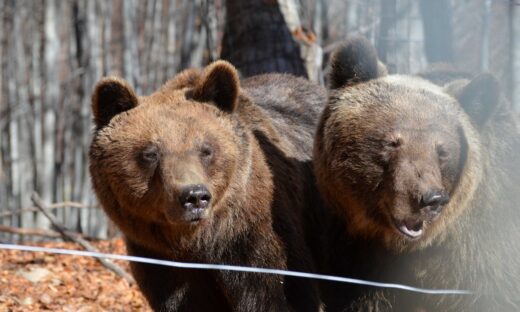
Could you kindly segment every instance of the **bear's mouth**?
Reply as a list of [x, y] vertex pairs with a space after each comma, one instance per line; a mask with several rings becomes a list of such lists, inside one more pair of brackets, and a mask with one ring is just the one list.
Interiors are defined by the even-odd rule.
[[416, 218], [408, 218], [406, 219], [400, 220], [394, 219], [394, 224], [397, 229], [400, 232], [406, 236], [412, 239], [417, 239], [422, 236], [423, 232], [424, 225], [424, 221], [415, 219]]
[[186, 212], [184, 217], [185, 221], [191, 223], [191, 224], [195, 224], [202, 220], [206, 218], [207, 214], [206, 209], [202, 208], [193, 208], [191, 209], [190, 210]]

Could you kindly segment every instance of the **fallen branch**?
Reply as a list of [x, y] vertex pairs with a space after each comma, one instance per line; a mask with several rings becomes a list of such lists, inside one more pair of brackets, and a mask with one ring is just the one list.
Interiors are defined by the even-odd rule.
[[[88, 251], [93, 252], [98, 252], [97, 249], [84, 239], [77, 233], [69, 231], [68, 229], [57, 220], [55, 216], [50, 213], [43, 203], [41, 199], [37, 193], [33, 191], [31, 198], [33, 202], [36, 206], [50, 221], [55, 230], [59, 232], [63, 237], [75, 242], [80, 245]], [[122, 268], [108, 260], [103, 258], [98, 258], [102, 265], [104, 266], [126, 280], [129, 284], [133, 284], [134, 282], [133, 278], [125, 271]]]
[[[62, 202], [48, 205], [46, 208], [49, 210], [70, 207], [77, 208], [81, 208], [81, 209], [85, 208], [87, 209], [96, 208], [96, 206], [91, 206], [76, 202], [72, 202], [66, 201], [68, 202]], [[11, 211], [0, 213], [0, 219], [14, 215], [17, 215], [28, 212], [37, 212], [41, 210], [36, 207], [30, 207], [26, 208], [22, 208], [14, 211]]]
[[[63, 238], [63, 235], [58, 232], [50, 230], [43, 229], [37, 228], [24, 228], [8, 226], [4, 225], [0, 225], [0, 232], [15, 234], [19, 235], [34, 236], [38, 236], [52, 238]], [[79, 233], [74, 233], [77, 235], [87, 240], [92, 241], [97, 241], [100, 239], [96, 237], [87, 236]]]
[[2, 225], [0, 225], [0, 232], [15, 234], [21, 235], [38, 236], [53, 238], [60, 238], [61, 234], [57, 232], [42, 229], [34, 228], [21, 228], [13, 227]]

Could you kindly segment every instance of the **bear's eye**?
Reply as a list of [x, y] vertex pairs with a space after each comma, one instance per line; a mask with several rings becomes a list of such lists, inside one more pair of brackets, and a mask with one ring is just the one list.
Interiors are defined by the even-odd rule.
[[387, 147], [394, 148], [399, 148], [402, 144], [402, 140], [400, 138], [396, 138], [396, 139], [389, 140], [385, 142], [385, 144]]
[[210, 145], [206, 144], [203, 144], [200, 150], [200, 153], [201, 157], [206, 158], [212, 157], [213, 151]]
[[441, 145], [437, 145], [436, 147], [436, 151], [439, 158], [439, 159], [444, 161], [445, 160], [449, 157], [449, 153], [445, 147]]
[[147, 147], [141, 152], [141, 153], [140, 157], [143, 162], [147, 164], [154, 164], [158, 162], [159, 160], [159, 151], [156, 145], [151, 145]]

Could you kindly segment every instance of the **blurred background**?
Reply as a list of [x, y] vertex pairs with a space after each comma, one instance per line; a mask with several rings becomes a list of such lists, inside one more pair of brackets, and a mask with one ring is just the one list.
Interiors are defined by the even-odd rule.
[[40, 213], [31, 199], [32, 192], [38, 193], [46, 207], [70, 230], [101, 238], [112, 237], [117, 232], [99, 208], [89, 182], [87, 153], [92, 131], [90, 97], [93, 86], [102, 76], [111, 75], [121, 76], [134, 86], [138, 94], [148, 94], [184, 68], [201, 67], [221, 57], [234, 63], [244, 77], [264, 72], [290, 72], [324, 84], [328, 56], [349, 35], [360, 34], [369, 38], [376, 46], [380, 57], [392, 73], [417, 73], [435, 62], [448, 62], [471, 74], [489, 70], [499, 78], [505, 95], [520, 110], [520, 2], [510, 0], [203, 0], [63, 0], [0, 0], [0, 242], [56, 237], [47, 218]]

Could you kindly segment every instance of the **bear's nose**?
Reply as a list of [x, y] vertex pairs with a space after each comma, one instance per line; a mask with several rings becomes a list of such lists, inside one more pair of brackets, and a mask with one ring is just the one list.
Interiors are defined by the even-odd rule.
[[203, 185], [199, 184], [189, 185], [185, 187], [181, 190], [181, 194], [179, 200], [183, 208], [188, 209], [203, 209], [207, 208], [211, 199], [211, 194], [207, 188]]
[[449, 196], [443, 192], [442, 191], [434, 190], [430, 190], [428, 191], [422, 195], [420, 202], [420, 207], [422, 208], [426, 208], [431, 211], [434, 212], [439, 212], [442, 208], [442, 206], [446, 204], [449, 200]]

